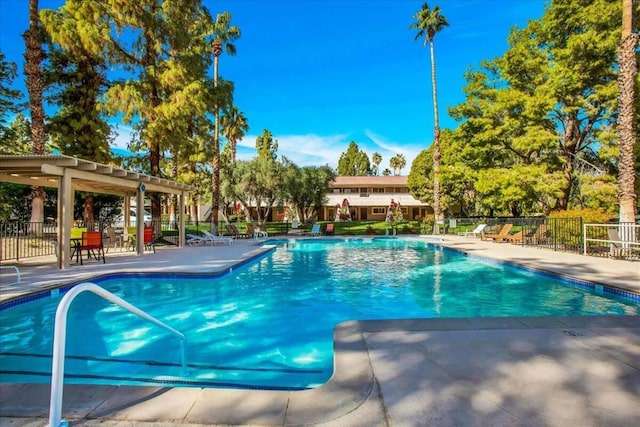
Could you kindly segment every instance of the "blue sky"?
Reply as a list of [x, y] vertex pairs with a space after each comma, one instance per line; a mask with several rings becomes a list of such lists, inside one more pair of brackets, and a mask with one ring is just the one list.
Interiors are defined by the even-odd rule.
[[[236, 42], [237, 56], [221, 56], [219, 74], [235, 83], [235, 103], [248, 119], [250, 130], [238, 147], [238, 158], [249, 158], [255, 155], [255, 138], [265, 129], [270, 129], [279, 144], [278, 154], [288, 157], [300, 166], [329, 164], [334, 167], [351, 140], [370, 155], [377, 151], [383, 155], [382, 167], [388, 167], [389, 158], [399, 152], [405, 155], [407, 166], [402, 172], [408, 174], [412, 160], [423, 149], [431, 146], [433, 134], [433, 112], [428, 49], [419, 41], [414, 41], [415, 31], [407, 29], [424, 1], [403, 0], [203, 0], [212, 15], [224, 10], [232, 12], [232, 23], [240, 27], [243, 36]], [[541, 18], [545, 0], [440, 0], [427, 2], [431, 8], [438, 5], [450, 24], [435, 38], [440, 128], [454, 128], [457, 124], [447, 115], [447, 108], [463, 101], [464, 72], [481, 61], [501, 55], [507, 48], [507, 37], [512, 26], [524, 27], [529, 20]], [[28, 0], [0, 0], [0, 47], [9, 60], [16, 62], [22, 71], [24, 45], [21, 35], [28, 26]], [[129, 129], [120, 123], [117, 146], [124, 148], [128, 139]], [[40, 0], [40, 8], [58, 8], [63, 0]], [[15, 82], [16, 87], [25, 88], [22, 74]]]

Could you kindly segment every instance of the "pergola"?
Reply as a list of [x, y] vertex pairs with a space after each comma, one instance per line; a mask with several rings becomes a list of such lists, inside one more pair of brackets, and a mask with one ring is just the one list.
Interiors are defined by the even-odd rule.
[[[74, 191], [81, 191], [124, 196], [125, 202], [124, 220], [127, 224], [129, 220], [129, 201], [131, 196], [136, 196], [137, 218], [143, 218], [144, 206], [144, 196], [147, 191], [173, 194], [178, 195], [180, 212], [185, 212], [185, 197], [187, 192], [194, 191], [194, 187], [168, 180], [68, 156], [56, 155], [0, 155], [0, 182], [6, 182], [54, 188], [58, 189], [57, 209], [58, 213], [57, 246], [57, 264], [60, 269], [69, 268], [71, 251], [70, 237], [73, 220]], [[136, 253], [141, 256], [144, 252], [144, 222], [139, 219], [136, 223]], [[185, 246], [185, 229], [184, 214], [179, 216], [179, 230], [178, 247]]]

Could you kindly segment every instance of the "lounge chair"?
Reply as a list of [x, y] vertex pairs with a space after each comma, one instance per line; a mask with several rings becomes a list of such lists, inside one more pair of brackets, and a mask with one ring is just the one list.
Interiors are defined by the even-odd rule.
[[248, 238], [250, 237], [248, 233], [241, 233], [237, 228], [235, 225], [229, 223], [225, 224], [225, 225], [227, 232], [228, 233], [224, 236], [232, 236], [236, 238]]
[[622, 240], [617, 229], [615, 228], [608, 228], [607, 231], [610, 247], [610, 255], [614, 257], [629, 257], [633, 255], [640, 255], [640, 242], [635, 241]]
[[318, 223], [314, 224], [313, 225], [310, 231], [305, 233], [305, 235], [312, 236], [320, 236], [321, 232], [320, 231], [320, 224], [316, 224]]
[[332, 223], [328, 223], [325, 230], [325, 235], [334, 235], [334, 224]]
[[525, 239], [526, 242], [535, 245], [547, 243], [548, 239], [549, 227], [545, 224], [540, 224], [533, 235]]
[[484, 230], [487, 226], [487, 224], [478, 224], [472, 231], [461, 232], [457, 234], [460, 236], [470, 237], [468, 236], [476, 237], [481, 236]]
[[495, 242], [501, 242], [506, 241], [506, 240], [509, 236], [509, 232], [513, 226], [514, 225], [510, 223], [507, 223], [500, 229], [499, 233], [487, 234], [482, 234], [481, 237], [482, 240], [491, 239]]
[[522, 244], [524, 235], [523, 231], [520, 231], [516, 233], [508, 236], [504, 239], [504, 240], [512, 244]]
[[198, 236], [193, 234], [186, 233], [186, 243], [190, 246], [196, 246], [201, 245], [204, 243], [204, 239], [202, 236]]
[[210, 245], [223, 244], [232, 245], [234, 238], [229, 236], [217, 236], [205, 230], [201, 230], [204, 235], [201, 243], [209, 244]]
[[303, 232], [302, 231], [299, 227], [299, 221], [296, 219], [295, 219], [291, 221], [291, 226], [289, 230], [288, 229], [288, 234], [300, 234]]
[[268, 232], [254, 228], [256, 227], [251, 223], [250, 223], [248, 224], [247, 225], [247, 233], [253, 237], [253, 239], [264, 238], [268, 237]]

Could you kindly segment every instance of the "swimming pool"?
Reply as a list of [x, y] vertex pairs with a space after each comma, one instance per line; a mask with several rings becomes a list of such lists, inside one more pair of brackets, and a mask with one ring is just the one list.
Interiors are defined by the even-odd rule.
[[[90, 294], [81, 294], [71, 306], [67, 344], [66, 383], [79, 383], [292, 389], [315, 387], [327, 381], [332, 373], [332, 330], [337, 323], [352, 319], [384, 319], [403, 318], [586, 315], [640, 315], [640, 304], [636, 301], [589, 290], [587, 284], [565, 280], [466, 255], [417, 240], [389, 239], [313, 239], [275, 242], [276, 250], [221, 277], [217, 275], [118, 275], [95, 280], [99, 284], [187, 335], [189, 372], [184, 376], [180, 367], [180, 347], [175, 337]], [[55, 295], [0, 310], [0, 382], [50, 382], [52, 323], [60, 296]]]

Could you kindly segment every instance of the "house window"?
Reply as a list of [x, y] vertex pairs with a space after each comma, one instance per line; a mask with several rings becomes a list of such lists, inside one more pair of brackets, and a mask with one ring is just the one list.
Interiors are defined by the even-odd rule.
[[372, 193], [384, 193], [385, 191], [385, 189], [383, 188], [374, 187], [373, 189], [372, 187]]
[[406, 187], [399, 187], [395, 188], [396, 193], [408, 193], [408, 188]]
[[373, 207], [372, 210], [372, 214], [375, 215], [380, 215], [378, 214], [384, 215], [386, 212], [386, 208], [382, 207]]
[[356, 188], [344, 188], [344, 193], [358, 193], [358, 189]]
[[403, 216], [409, 215], [408, 214], [408, 208], [406, 207], [401, 207], [401, 212], [402, 210]]
[[339, 188], [333, 188], [332, 192], [333, 194], [337, 194], [341, 193], [341, 189]]

